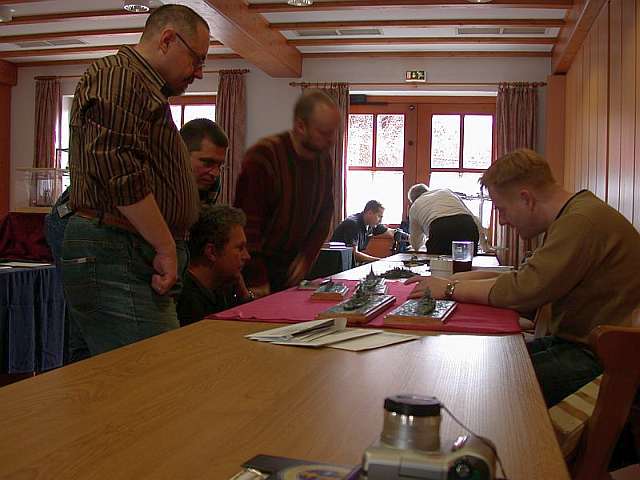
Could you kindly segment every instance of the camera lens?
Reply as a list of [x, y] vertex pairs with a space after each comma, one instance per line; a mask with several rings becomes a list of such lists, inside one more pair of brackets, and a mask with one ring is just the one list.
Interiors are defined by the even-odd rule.
[[425, 451], [437, 451], [440, 447], [439, 435], [440, 423], [440, 411], [441, 405], [437, 398], [411, 394], [402, 394], [386, 398], [384, 404], [385, 412], [383, 430], [381, 436], [381, 442], [399, 449], [413, 449]]

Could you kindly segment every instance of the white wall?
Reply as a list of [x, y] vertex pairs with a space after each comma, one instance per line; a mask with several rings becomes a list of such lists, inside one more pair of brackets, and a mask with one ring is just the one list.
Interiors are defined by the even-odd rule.
[[[247, 145], [251, 145], [260, 137], [288, 129], [290, 125], [293, 106], [300, 90], [288, 84], [292, 81], [402, 82], [406, 70], [426, 69], [428, 82], [488, 82], [511, 81], [545, 81], [550, 72], [550, 60], [546, 58], [454, 58], [342, 59], [338, 60], [310, 59], [304, 61], [302, 78], [271, 78], [255, 67], [241, 60], [208, 62], [205, 70], [216, 70], [226, 68], [247, 68], [251, 70], [247, 75]], [[11, 145], [12, 183], [11, 209], [25, 203], [26, 193], [14, 168], [32, 166], [33, 158], [35, 76], [58, 76], [79, 75], [85, 70], [83, 66], [56, 66], [19, 68], [18, 73], [18, 83], [12, 90], [12, 134]], [[217, 88], [217, 74], [211, 72], [190, 87], [189, 92], [215, 92]], [[538, 148], [542, 153], [544, 142], [544, 89], [540, 89], [538, 124]], [[61, 79], [62, 95], [72, 95], [78, 78]], [[399, 90], [391, 87], [385, 90]], [[367, 90], [363, 86], [357, 90]]]

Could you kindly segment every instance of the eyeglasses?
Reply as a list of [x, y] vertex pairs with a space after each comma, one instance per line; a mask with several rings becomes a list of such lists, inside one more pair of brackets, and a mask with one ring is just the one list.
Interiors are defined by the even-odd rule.
[[199, 69], [204, 68], [206, 59], [206, 54], [203, 59], [184, 39], [177, 31], [175, 33], [177, 37], [187, 49], [192, 56], [193, 60], [193, 66], [195, 70]]

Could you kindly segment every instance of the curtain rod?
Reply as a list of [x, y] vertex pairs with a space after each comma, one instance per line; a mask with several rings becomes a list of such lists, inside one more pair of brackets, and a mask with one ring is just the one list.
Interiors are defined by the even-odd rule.
[[427, 86], [431, 87], [436, 86], [440, 87], [445, 86], [498, 86], [509, 83], [522, 84], [529, 84], [536, 87], [544, 86], [548, 85], [544, 82], [290, 82], [289, 86], [301, 86], [306, 87], [315, 86], [319, 86], [332, 83], [345, 83], [350, 86], [403, 86], [416, 88], [420, 86]]
[[[48, 80], [61, 79], [80, 78], [82, 75], [62, 75], [58, 76], [37, 76], [33, 78], [36, 80]], [[236, 73], [248, 73], [251, 71], [248, 69], [239, 69], [235, 70], [231, 69], [224, 69], [220, 70], [206, 70], [202, 73], [219, 73], [224, 71], [228, 71]]]

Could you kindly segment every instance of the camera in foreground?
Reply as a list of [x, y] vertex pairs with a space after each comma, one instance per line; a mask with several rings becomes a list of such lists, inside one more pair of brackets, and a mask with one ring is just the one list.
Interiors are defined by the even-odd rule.
[[438, 480], [492, 480], [495, 476], [495, 448], [491, 442], [484, 438], [472, 436], [459, 437], [449, 449], [443, 451], [440, 447], [440, 438], [441, 404], [436, 398], [416, 395], [396, 395], [385, 399], [384, 425], [379, 441], [367, 448], [363, 458], [361, 478], [368, 480], [407, 480], [411, 479]]

